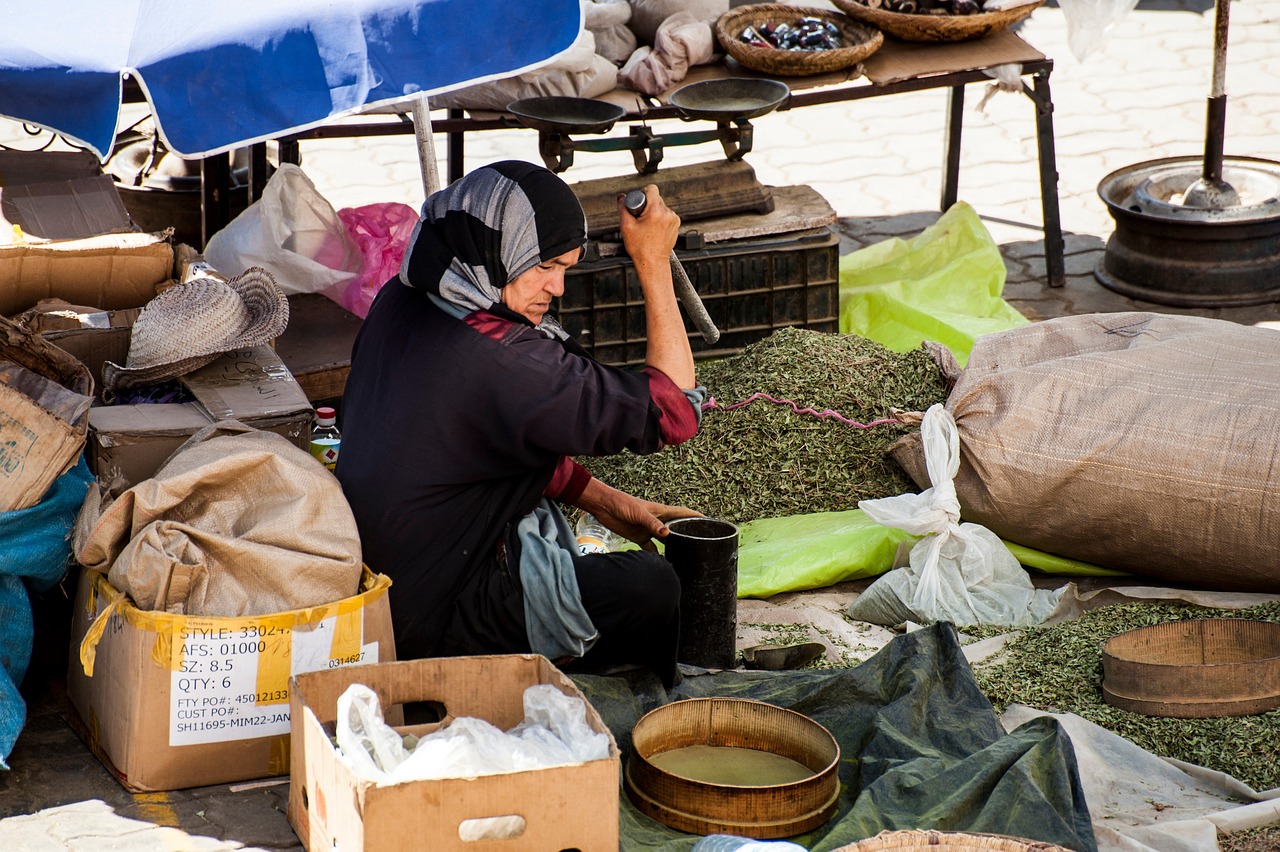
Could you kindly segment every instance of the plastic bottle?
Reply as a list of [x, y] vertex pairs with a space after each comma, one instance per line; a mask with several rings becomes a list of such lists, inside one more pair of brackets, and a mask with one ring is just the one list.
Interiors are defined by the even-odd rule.
[[579, 518], [575, 527], [578, 551], [580, 555], [609, 552], [615, 540], [615, 535], [601, 523], [591, 514], [585, 514]]
[[331, 407], [323, 406], [316, 409], [317, 420], [312, 432], [310, 442], [310, 452], [315, 457], [331, 471], [335, 469], [339, 454], [341, 439], [340, 433], [336, 425], [336, 411]]

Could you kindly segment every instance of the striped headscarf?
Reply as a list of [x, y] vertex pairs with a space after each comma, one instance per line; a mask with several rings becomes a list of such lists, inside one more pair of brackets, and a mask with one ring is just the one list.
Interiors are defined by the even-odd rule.
[[[522, 161], [501, 161], [476, 170], [426, 199], [399, 274], [402, 283], [425, 291], [461, 315], [480, 309], [528, 324], [528, 319], [501, 304], [501, 288], [524, 272], [586, 243], [586, 221], [582, 206], [568, 184], [546, 168]], [[568, 336], [549, 314], [538, 327], [544, 335], [563, 340]]]

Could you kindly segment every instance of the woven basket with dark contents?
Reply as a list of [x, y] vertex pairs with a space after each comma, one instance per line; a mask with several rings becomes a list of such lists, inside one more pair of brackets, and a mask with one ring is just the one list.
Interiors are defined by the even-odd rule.
[[[724, 50], [745, 68], [777, 76], [807, 76], [851, 68], [873, 54], [883, 43], [883, 34], [878, 30], [830, 10], [768, 3], [742, 6], [722, 14], [715, 24], [716, 37]], [[756, 27], [768, 23], [793, 23], [804, 17], [810, 17], [834, 24], [840, 30], [843, 47], [820, 50], [789, 50], [751, 45], [742, 41], [741, 36], [747, 27]]]
[[905, 41], [922, 42], [953, 42], [977, 39], [1007, 29], [1028, 16], [1045, 1], [1039, 0], [1004, 10], [962, 15], [893, 12], [883, 8], [873, 8], [860, 0], [832, 0], [833, 5], [852, 18], [879, 29], [886, 34]]

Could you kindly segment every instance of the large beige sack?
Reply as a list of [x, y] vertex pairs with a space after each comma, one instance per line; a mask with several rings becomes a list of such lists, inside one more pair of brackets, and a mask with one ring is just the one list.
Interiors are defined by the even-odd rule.
[[[1169, 581], [1227, 590], [1280, 591], [1280, 332], [1213, 319], [1133, 312], [1085, 315], [1051, 320], [979, 338], [946, 403], [959, 428], [962, 462], [955, 482], [964, 520], [984, 525], [1005, 539], [1056, 554]], [[917, 434], [898, 443], [892, 453], [922, 488], [929, 485]]]
[[253, 429], [233, 421], [223, 421], [197, 433], [149, 479], [140, 482], [106, 505], [93, 487], [78, 519], [73, 542], [74, 553], [82, 565], [107, 574], [111, 585], [129, 595], [140, 609], [213, 616], [260, 615], [331, 603], [355, 595], [361, 572], [361, 549], [354, 518], [336, 478], [313, 457], [278, 434]]

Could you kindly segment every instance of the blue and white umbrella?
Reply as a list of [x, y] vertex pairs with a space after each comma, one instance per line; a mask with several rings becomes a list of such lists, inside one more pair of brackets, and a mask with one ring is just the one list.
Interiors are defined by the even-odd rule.
[[86, 146], [105, 161], [112, 150], [119, 122], [125, 74], [135, 79], [149, 102], [159, 136], [168, 150], [187, 159], [208, 156], [306, 129], [386, 103], [423, 101], [426, 95], [533, 70], [570, 47], [583, 26], [578, 0], [141, 0], [0, 0], [0, 116], [40, 126]]

